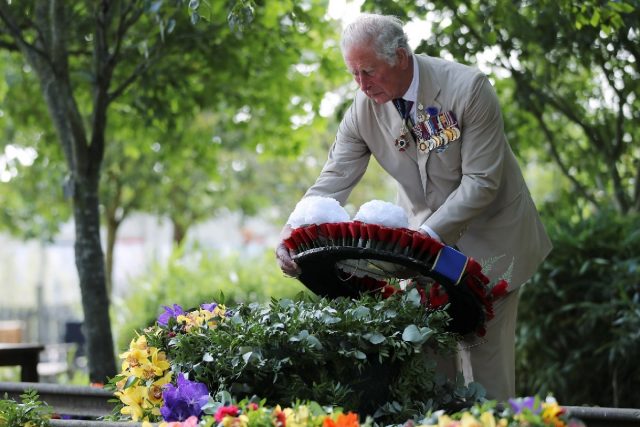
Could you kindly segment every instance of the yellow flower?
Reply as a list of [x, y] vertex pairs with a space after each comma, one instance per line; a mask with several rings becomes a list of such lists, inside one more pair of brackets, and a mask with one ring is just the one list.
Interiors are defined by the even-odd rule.
[[155, 406], [162, 406], [163, 401], [162, 398], [162, 386], [170, 382], [172, 374], [170, 370], [164, 376], [154, 382], [148, 389], [148, 400]]
[[461, 427], [483, 427], [483, 426], [480, 421], [477, 420], [472, 414], [468, 412], [464, 412], [462, 416], [460, 421], [461, 425]]
[[125, 371], [130, 368], [134, 368], [149, 362], [148, 361], [148, 348], [147, 341], [145, 336], [139, 336], [137, 340], [132, 340], [130, 344], [129, 351], [123, 353], [119, 355], [119, 358], [123, 360], [121, 367], [122, 371]]
[[225, 305], [217, 305], [214, 309], [213, 314], [219, 317], [224, 318], [225, 318], [226, 314], [226, 309]]
[[442, 416], [438, 418], [438, 427], [449, 427], [452, 425], [456, 425], [456, 422], [453, 420], [447, 415], [442, 415]]
[[247, 415], [241, 414], [240, 416], [234, 417], [228, 415], [223, 418], [222, 423], [223, 427], [248, 427], [249, 419]]
[[170, 364], [167, 360], [165, 353], [154, 347], [152, 347], [151, 350], [152, 364], [163, 371], [169, 369]]
[[508, 427], [508, 420], [504, 418], [501, 418], [498, 423], [498, 427]]
[[492, 413], [490, 412], [483, 412], [480, 417], [480, 421], [481, 421], [483, 427], [497, 427], [496, 425], [496, 421]]
[[565, 423], [557, 418], [564, 412], [563, 408], [558, 405], [557, 402], [546, 402], [542, 405], [543, 407], [542, 418], [545, 423], [550, 424], [556, 427], [561, 427], [565, 425]]
[[151, 361], [147, 358], [139, 361], [139, 365], [131, 368], [131, 374], [144, 380], [148, 380], [153, 379], [163, 374], [165, 370], [169, 369], [170, 365], [165, 356], [158, 348], [150, 347], [148, 350], [149, 356], [151, 356]]
[[295, 411], [290, 408], [285, 408], [283, 412], [285, 413], [286, 419], [286, 427], [307, 427], [307, 423], [310, 415], [308, 407], [304, 405], [300, 405]]
[[114, 393], [122, 402], [125, 405], [120, 412], [125, 415], [130, 415], [133, 421], [137, 421], [143, 417], [143, 406], [147, 392], [147, 388], [143, 386], [132, 386], [124, 390]]

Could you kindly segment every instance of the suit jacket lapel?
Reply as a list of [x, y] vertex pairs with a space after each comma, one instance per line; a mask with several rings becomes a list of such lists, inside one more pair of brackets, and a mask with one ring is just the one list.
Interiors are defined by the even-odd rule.
[[440, 92], [440, 85], [438, 80], [435, 75], [435, 70], [430, 66], [428, 57], [421, 55], [413, 55], [418, 61], [419, 75], [418, 98], [418, 105], [422, 105], [425, 110], [430, 107], [435, 107], [440, 112], [442, 107], [437, 98]]
[[[435, 74], [435, 70], [429, 65], [429, 57], [421, 55], [414, 55], [414, 59], [418, 61], [419, 79], [417, 102], [417, 108], [421, 109], [425, 111], [430, 107], [435, 107], [439, 112], [442, 108], [437, 99], [440, 92], [440, 86]], [[426, 167], [430, 152], [428, 150], [424, 152], [420, 152], [419, 158], [417, 162], [419, 168], [425, 199], [427, 194], [427, 176]]]

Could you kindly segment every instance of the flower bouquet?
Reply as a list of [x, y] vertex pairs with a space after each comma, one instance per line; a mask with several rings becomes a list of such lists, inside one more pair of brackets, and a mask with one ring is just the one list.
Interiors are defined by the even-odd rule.
[[[240, 305], [231, 310], [215, 303], [205, 304], [195, 310], [185, 310], [177, 305], [165, 308], [155, 325], [141, 331], [122, 355], [122, 373], [110, 381], [119, 400], [118, 417], [155, 421], [166, 417], [178, 390], [193, 390], [190, 401], [206, 406], [206, 396], [227, 392], [239, 399], [260, 396], [273, 405], [285, 406], [297, 401], [314, 401], [321, 405], [337, 406], [381, 419], [400, 421], [431, 409], [471, 403], [483, 394], [482, 386], [472, 383], [467, 388], [461, 378], [448, 378], [438, 372], [434, 355], [451, 355], [455, 350], [458, 336], [446, 330], [450, 318], [442, 308], [426, 309], [417, 289], [385, 298], [366, 296], [356, 300], [346, 299], [307, 301], [274, 300], [269, 304]], [[192, 381], [202, 386], [189, 386]]]
[[436, 411], [417, 423], [412, 421], [405, 423], [405, 427], [540, 427], [586, 427], [580, 420], [569, 417], [566, 412], [553, 397], [547, 397], [544, 401], [537, 396], [509, 399], [508, 405], [499, 405], [495, 400], [476, 404], [469, 409], [452, 414], [446, 414], [442, 411]]

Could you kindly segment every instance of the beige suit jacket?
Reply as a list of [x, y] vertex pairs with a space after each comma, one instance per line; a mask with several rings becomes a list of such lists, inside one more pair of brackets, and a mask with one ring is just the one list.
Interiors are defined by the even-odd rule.
[[477, 69], [452, 62], [421, 55], [414, 55], [419, 71], [418, 105], [437, 108], [439, 112], [452, 111], [457, 118], [461, 135], [458, 140], [450, 142], [444, 152], [418, 150], [414, 140], [403, 153], [394, 145], [401, 132], [402, 121], [392, 102], [378, 105], [359, 90], [341, 123], [327, 161], [318, 179], [306, 194], [333, 197], [343, 204], [366, 170], [371, 154], [396, 181], [398, 186], [397, 203], [407, 211], [412, 229], [424, 224], [431, 228], [449, 245], [455, 245], [466, 255], [478, 260], [484, 267], [485, 273], [492, 279], [507, 277], [511, 289], [515, 289], [529, 279], [551, 249], [551, 244], [542, 224], [514, 155], [505, 137], [500, 107], [495, 91], [485, 75]]

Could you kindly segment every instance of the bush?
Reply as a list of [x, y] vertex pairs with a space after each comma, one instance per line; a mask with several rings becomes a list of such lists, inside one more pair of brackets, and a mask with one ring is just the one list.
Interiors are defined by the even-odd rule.
[[622, 407], [640, 407], [636, 383], [640, 377], [640, 368], [637, 362], [640, 358], [640, 215], [624, 217], [612, 212], [602, 212], [594, 217], [575, 223], [564, 221], [548, 229], [555, 248], [530, 283], [525, 286], [520, 303], [517, 338], [517, 394], [544, 393], [552, 391], [566, 405], [592, 405]]
[[165, 305], [179, 304], [186, 308], [197, 307], [202, 303], [214, 300], [231, 304], [257, 302], [268, 302], [271, 297], [293, 298], [306, 289], [299, 281], [284, 278], [278, 267], [272, 250], [267, 251], [260, 257], [243, 257], [236, 255], [224, 257], [202, 250], [195, 249], [187, 252], [181, 249], [175, 251], [168, 261], [155, 264], [149, 273], [133, 280], [131, 293], [124, 300], [113, 303], [115, 329], [117, 336], [117, 348], [121, 350], [127, 347], [135, 331], [152, 324]]

